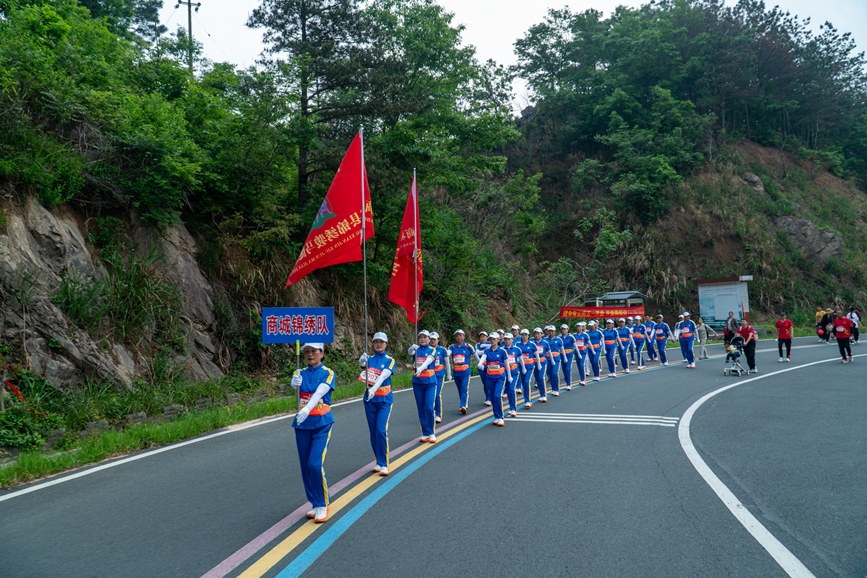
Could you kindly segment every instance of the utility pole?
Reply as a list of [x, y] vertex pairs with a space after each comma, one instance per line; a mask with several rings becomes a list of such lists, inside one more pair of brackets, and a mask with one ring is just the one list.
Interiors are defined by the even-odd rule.
[[188, 8], [188, 39], [189, 43], [188, 50], [188, 64], [191, 75], [193, 74], [193, 47], [192, 24], [192, 10], [194, 6], [197, 13], [202, 2], [193, 2], [190, 0], [177, 0], [176, 10], [181, 5], [186, 5]]

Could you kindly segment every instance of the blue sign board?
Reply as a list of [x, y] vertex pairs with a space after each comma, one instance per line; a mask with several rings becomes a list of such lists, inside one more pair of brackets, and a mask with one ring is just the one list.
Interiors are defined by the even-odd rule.
[[330, 307], [316, 307], [312, 308], [262, 308], [262, 344], [294, 343], [298, 341], [303, 343], [310, 342], [317, 342], [330, 343], [334, 342], [334, 309]]

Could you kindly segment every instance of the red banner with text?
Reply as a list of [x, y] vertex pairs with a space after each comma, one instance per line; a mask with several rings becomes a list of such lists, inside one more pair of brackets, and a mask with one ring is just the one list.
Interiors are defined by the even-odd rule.
[[604, 306], [598, 307], [594, 306], [578, 307], [565, 306], [561, 308], [560, 318], [564, 319], [615, 318], [633, 316], [643, 316], [645, 313], [644, 305], [638, 306]]

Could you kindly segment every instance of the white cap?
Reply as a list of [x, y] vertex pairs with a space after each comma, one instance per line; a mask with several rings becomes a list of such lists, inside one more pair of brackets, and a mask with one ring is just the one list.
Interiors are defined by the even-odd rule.
[[529, 335], [529, 330], [526, 328], [520, 330], [520, 334], [525, 334]]
[[454, 333], [453, 335], [461, 334], [465, 335], [465, 332], [461, 329], [457, 329]]
[[516, 324], [512, 325], [510, 329], [520, 329], [520, 326]]
[[607, 319], [606, 322], [607, 325], [609, 323], [614, 324], [614, 320], [612, 319]]
[[439, 339], [439, 334], [436, 332], [430, 332], [430, 337], [433, 339]]
[[385, 332], [378, 332], [376, 333], [375, 333], [372, 339], [373, 341], [380, 340], [381, 340], [387, 343], [388, 342], [388, 338]]
[[683, 315], [684, 317], [689, 316], [690, 316], [690, 313], [688, 312], [684, 312]]
[[514, 337], [512, 333], [510, 332], [508, 332], [504, 334], [503, 338], [506, 339], [514, 339]]
[[489, 339], [491, 338], [500, 339], [500, 337], [499, 333], [495, 330], [489, 334]]
[[628, 320], [633, 320], [634, 318], [635, 317], [629, 316], [625, 319]]
[[560, 329], [567, 329], [568, 331], [569, 327], [567, 323], [566, 325], [565, 323], [560, 326]]
[[318, 349], [324, 351], [324, 343], [314, 342], [310, 343], [306, 343], [302, 345], [301, 350], [302, 352], [308, 348]]
[[423, 330], [418, 333], [418, 336], [422, 336], [423, 335], [429, 337], [430, 337], [430, 333], [426, 330]]
[[479, 336], [483, 335], [488, 336], [488, 333], [485, 331], [483, 330], [478, 333]]
[[681, 314], [682, 315], [678, 315], [678, 318], [682, 318], [685, 316]]
[[621, 321], [625, 322], [627, 320], [624, 318], [619, 318], [618, 320], [618, 324]]
[[542, 329], [539, 327], [535, 327], [533, 331], [535, 333], [537, 332], [542, 333]]
[[587, 324], [586, 322], [582, 321], [579, 322], [575, 325], [578, 326], [586, 326]]
[[588, 323], [589, 326], [594, 326], [598, 324], [596, 320], [590, 320]]

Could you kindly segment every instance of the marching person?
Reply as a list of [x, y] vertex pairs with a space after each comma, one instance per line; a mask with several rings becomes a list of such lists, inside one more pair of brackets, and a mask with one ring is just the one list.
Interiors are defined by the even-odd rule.
[[755, 354], [758, 337], [754, 328], [748, 324], [747, 319], [741, 319], [740, 326], [738, 333], [745, 339], [744, 350], [748, 365], [748, 373], [758, 373], [755, 362]]
[[634, 318], [637, 322], [633, 329], [632, 336], [632, 340], [634, 344], [635, 357], [637, 358], [637, 369], [642, 370], [646, 368], [644, 361], [644, 355], [643, 351], [647, 341], [647, 331], [640, 317]]
[[576, 333], [574, 337], [576, 350], [576, 362], [579, 372], [579, 386], [586, 386], [586, 362], [590, 345], [589, 335], [585, 332], [586, 326], [586, 322], [582, 321], [576, 324]]
[[694, 344], [697, 340], [695, 323], [691, 321], [689, 312], [684, 312], [682, 316], [683, 320], [679, 323], [679, 327], [674, 334], [679, 341], [683, 357], [687, 364], [687, 368], [695, 368], [694, 348]]
[[560, 326], [561, 332], [560, 340], [562, 345], [563, 353], [563, 358], [561, 362], [564, 379], [565, 390], [572, 391], [572, 367], [576, 344], [575, 339], [569, 332], [569, 325], [564, 323]]
[[539, 357], [537, 347], [529, 338], [529, 330], [525, 328], [520, 331], [520, 341], [515, 345], [521, 352], [521, 376], [520, 389], [523, 393], [525, 402], [524, 406], [526, 410], [532, 407], [531, 396], [530, 378], [533, 372], [533, 369], [541, 365], [541, 360]]
[[448, 352], [439, 342], [439, 334], [436, 332], [431, 332], [430, 337], [430, 345], [434, 352], [434, 369], [437, 380], [437, 386], [435, 400], [435, 419], [436, 423], [442, 423], [442, 391], [444, 380], [452, 381], [452, 371]]
[[606, 329], [603, 331], [605, 355], [609, 370], [608, 377], [614, 378], [616, 375], [615, 358], [620, 347], [619, 336], [614, 326], [614, 322], [611, 318], [606, 321]]
[[603, 332], [599, 329], [598, 324], [595, 320], [588, 321], [588, 330], [587, 337], [590, 343], [590, 347], [588, 350], [588, 355], [594, 376], [593, 381], [600, 381], [600, 359], [603, 347], [604, 339]]
[[330, 440], [334, 419], [330, 408], [331, 394], [335, 386], [335, 373], [323, 364], [325, 352], [323, 343], [305, 343], [301, 349], [308, 367], [303, 370], [296, 370], [290, 382], [291, 386], [299, 392], [300, 408], [293, 421], [302, 477], [307, 499], [314, 508], [307, 513], [307, 518], [312, 518], [317, 523], [325, 522], [329, 516], [329, 496], [324, 464]]
[[513, 344], [514, 336], [510, 333], [505, 333], [504, 338], [504, 347], [507, 357], [507, 370], [510, 379], [507, 380], [505, 387], [509, 408], [509, 417], [517, 417], [516, 394], [516, 387], [520, 382], [520, 375], [524, 368], [522, 357], [522, 350]]
[[538, 400], [541, 404], [547, 402], [547, 398], [545, 386], [545, 376], [550, 356], [550, 346], [548, 342], [542, 338], [542, 329], [538, 327], [533, 329], [534, 335], [534, 339], [530, 342], [537, 348], [537, 357], [539, 360], [534, 371], [536, 385], [539, 390], [540, 396]]
[[836, 318], [833, 323], [833, 328], [836, 338], [839, 350], [842, 357], [842, 363], [852, 362], [853, 358], [851, 348], [852, 333], [854, 325], [851, 319], [844, 315], [842, 309], [836, 310]]
[[408, 353], [413, 359], [414, 374], [412, 378], [412, 383], [422, 434], [419, 441], [423, 443], [436, 443], [435, 426], [435, 400], [437, 381], [433, 366], [434, 362], [434, 350], [430, 346], [430, 333], [426, 330], [422, 330], [418, 336], [418, 344], [411, 345], [408, 349]]
[[480, 371], [484, 369], [487, 376], [487, 386], [489, 390], [489, 397], [493, 401], [492, 408], [494, 419], [493, 425], [501, 427], [505, 425], [502, 404], [500, 398], [505, 382], [511, 380], [510, 374], [507, 370], [508, 357], [504, 349], [499, 347], [499, 334], [494, 330], [488, 337], [491, 346], [483, 352], [478, 365]]
[[384, 332], [376, 332], [373, 337], [374, 356], [368, 356], [366, 352], [360, 356], [359, 363], [364, 370], [361, 379], [367, 383], [367, 388], [363, 399], [365, 412], [370, 434], [370, 439], [376, 462], [373, 471], [385, 477], [389, 474], [389, 458], [388, 423], [393, 404], [393, 394], [391, 390], [391, 377], [395, 371], [396, 361], [386, 353], [388, 338]]
[[449, 354], [451, 358], [451, 364], [453, 368], [453, 375], [455, 384], [458, 391], [461, 414], [466, 414], [468, 406], [469, 384], [471, 376], [471, 370], [470, 361], [474, 354], [474, 348], [465, 342], [465, 332], [461, 329], [454, 331], [454, 337], [455, 343], [449, 346]]
[[724, 335], [725, 345], [727, 346], [730, 344], [731, 340], [739, 331], [739, 326], [737, 321], [734, 316], [734, 312], [729, 310], [728, 316], [725, 322], [724, 329]]
[[555, 336], [556, 329], [552, 324], [545, 327], [548, 334], [547, 339], [549, 344], [551, 360], [547, 369], [548, 381], [551, 387], [551, 395], [559, 398], [559, 376], [560, 366], [563, 354], [563, 344], [561, 339]]
[[[791, 320], [787, 319], [786, 311], [782, 311], [779, 315], [780, 319], [774, 324], [777, 331], [777, 339], [779, 355], [779, 362], [790, 362], [790, 358], [793, 335], [793, 324]], [[784, 345], [786, 350], [786, 354], [784, 359], [783, 353]]]
[[[488, 341], [488, 333], [485, 331], [480, 331], [478, 335], [479, 340], [475, 347], [475, 355], [478, 362], [485, 351], [492, 345]], [[488, 397], [488, 390], [486, 382], [487, 376], [483, 369], [479, 369], [479, 376], [482, 383], [485, 394], [485, 406], [491, 406], [491, 401]]]
[[709, 357], [707, 353], [707, 345], [710, 333], [713, 333], [714, 337], [718, 337], [718, 333], [711, 327], [704, 323], [703, 317], [699, 317], [698, 322], [696, 325], [696, 333], [698, 337], [698, 343], [700, 343], [700, 353], [698, 359], [708, 359]]
[[[516, 346], [520, 340], [520, 326], [516, 324], [513, 324], [510, 329], [510, 333], [514, 336], [514, 342]], [[516, 395], [523, 393], [522, 381], [519, 379], [516, 384], [516, 390], [515, 388]]]
[[618, 335], [619, 355], [620, 363], [625, 373], [630, 373], [629, 364], [627, 358], [627, 352], [634, 349], [634, 345], [632, 339], [632, 330], [626, 326], [626, 321], [623, 317], [618, 320], [618, 326], [616, 329]]
[[657, 314], [656, 318], [656, 322], [653, 326], [655, 344], [659, 355], [659, 359], [662, 365], [667, 366], [668, 362], [666, 354], [666, 349], [667, 341], [671, 338], [672, 334], [671, 330], [667, 324], [663, 321], [664, 317], [660, 314]]
[[657, 358], [655, 343], [654, 322], [652, 316], [646, 314], [644, 323], [646, 339], [646, 343], [648, 354], [648, 361], [655, 361]]
[[[625, 324], [626, 328], [630, 331], [630, 335], [634, 338], [635, 324], [635, 320], [632, 316], [628, 316], [625, 321], [626, 325]], [[636, 365], [635, 350], [635, 346], [634, 339], [629, 342], [629, 349], [630, 365]]]

